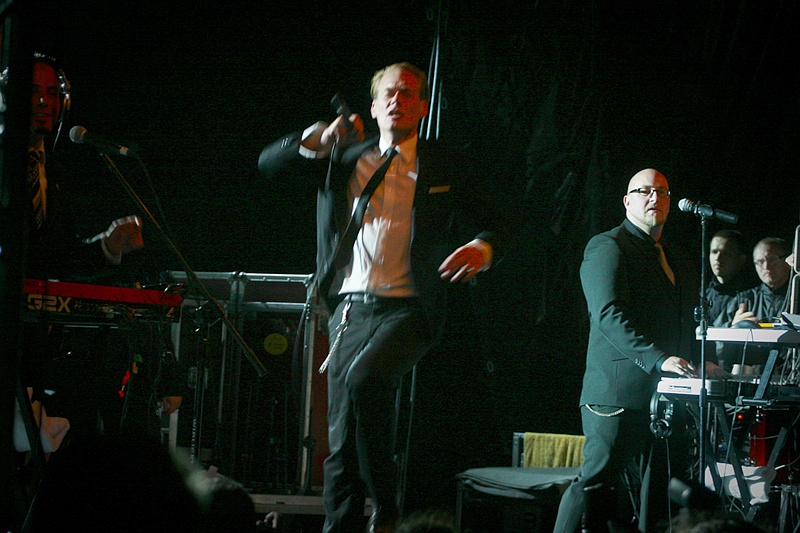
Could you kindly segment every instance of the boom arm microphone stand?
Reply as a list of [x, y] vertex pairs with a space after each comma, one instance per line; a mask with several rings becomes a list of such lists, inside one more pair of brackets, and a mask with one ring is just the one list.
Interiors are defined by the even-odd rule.
[[[115, 175], [122, 186], [158, 231], [170, 249], [180, 262], [192, 286], [197, 288], [212, 306], [218, 317], [222, 321], [260, 377], [265, 376], [267, 372], [266, 368], [230, 320], [219, 302], [210, 292], [202, 282], [183, 256], [181, 252], [146, 205], [120, 171], [110, 156], [98, 145], [99, 152], [110, 171]], [[195, 397], [195, 409], [193, 422], [192, 439], [191, 462], [194, 463], [198, 461], [200, 435], [202, 424], [202, 411], [204, 383], [204, 362], [205, 356], [203, 352], [199, 366], [196, 385], [199, 396]], [[205, 343], [202, 344], [201, 351], [205, 352]], [[198, 327], [198, 331], [202, 334], [202, 328]]]
[[266, 368], [246, 342], [240, 333], [228, 318], [219, 302], [205, 286], [183, 256], [179, 249], [148, 208], [119, 170], [113, 161], [104, 150], [100, 148], [100, 154], [111, 172], [116, 176], [120, 183], [133, 200], [142, 210], [150, 222], [158, 231], [167, 244], [169, 248], [178, 259], [183, 267], [192, 285], [198, 288], [203, 295], [213, 306], [219, 315], [220, 320], [224, 323], [260, 377], [265, 376], [267, 372]]

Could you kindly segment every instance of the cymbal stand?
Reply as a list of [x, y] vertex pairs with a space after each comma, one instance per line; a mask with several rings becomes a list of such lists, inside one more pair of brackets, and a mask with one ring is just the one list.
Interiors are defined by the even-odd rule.
[[800, 518], [800, 485], [785, 485], [780, 488], [780, 508], [777, 533], [784, 533], [790, 531], [796, 531], [796, 529], [792, 529], [792, 525], [800, 525], [799, 516]]
[[[777, 487], [780, 492], [780, 505], [778, 515], [778, 522], [776, 532], [781, 533], [800, 530], [800, 485], [796, 484], [792, 473], [790, 472], [787, 483]], [[776, 439], [774, 447], [767, 462], [767, 466], [774, 468], [785, 445], [790, 434], [793, 433], [800, 417], [800, 413], [790, 423], [785, 425], [780, 429]], [[751, 514], [748, 515], [748, 520], [752, 518], [755, 511], [751, 510]]]

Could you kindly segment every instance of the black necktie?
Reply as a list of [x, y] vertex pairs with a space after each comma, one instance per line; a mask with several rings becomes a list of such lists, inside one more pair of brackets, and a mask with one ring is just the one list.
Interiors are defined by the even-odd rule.
[[361, 194], [354, 211], [339, 242], [331, 264], [331, 268], [330, 273], [333, 273], [346, 265], [349, 261], [352, 254], [352, 249], [363, 220], [370, 197], [383, 179], [393, 158], [397, 153], [396, 148], [389, 148], [386, 159], [375, 172], [370, 179]]
[[659, 255], [659, 260], [661, 264], [662, 268], [669, 279], [674, 286], [675, 284], [675, 277], [673, 271], [669, 265], [667, 261], [663, 247], [658, 241], [655, 245], [658, 251]]
[[28, 165], [28, 185], [34, 212], [34, 219], [38, 228], [40, 228], [45, 218], [44, 193], [41, 187], [40, 176], [42, 155], [39, 151], [33, 150], [28, 151], [29, 158]]

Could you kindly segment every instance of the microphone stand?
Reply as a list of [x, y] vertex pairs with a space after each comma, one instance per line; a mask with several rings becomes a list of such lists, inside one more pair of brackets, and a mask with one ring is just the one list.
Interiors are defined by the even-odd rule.
[[697, 316], [699, 310], [700, 338], [701, 342], [700, 349], [700, 377], [701, 381], [698, 398], [699, 433], [698, 437], [699, 463], [698, 482], [704, 486], [704, 481], [706, 461], [706, 397], [707, 393], [706, 386], [706, 345], [708, 325], [708, 303], [705, 292], [706, 282], [707, 248], [706, 244], [707, 228], [707, 217], [700, 213], [701, 227], [701, 258], [700, 303], [699, 309], [694, 310]]
[[210, 331], [217, 321], [205, 316], [206, 302], [195, 309], [194, 321], [196, 326], [195, 333], [199, 336], [200, 346], [196, 363], [196, 374], [194, 378], [194, 397], [192, 419], [190, 458], [192, 464], [198, 464], [200, 460], [202, 441], [203, 419], [205, 408], [206, 378], [206, 363], [208, 352], [208, 342], [211, 336]]
[[110, 156], [101, 148], [99, 152], [110, 171], [116, 176], [120, 183], [132, 199], [142, 210], [150, 222], [158, 231], [170, 249], [178, 259], [183, 267], [192, 285], [198, 288], [203, 295], [214, 307], [220, 318], [232, 335], [239, 346], [255, 369], [259, 377], [265, 376], [267, 372], [266, 368], [229, 319], [218, 300], [211, 294], [185, 259], [179, 249], [159, 223], [145, 204], [119, 170]]

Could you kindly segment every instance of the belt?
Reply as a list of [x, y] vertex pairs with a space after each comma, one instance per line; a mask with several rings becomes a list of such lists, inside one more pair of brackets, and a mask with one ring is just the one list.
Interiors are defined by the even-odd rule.
[[418, 298], [414, 296], [410, 297], [387, 297], [376, 295], [371, 293], [357, 292], [342, 295], [342, 301], [347, 302], [369, 304], [376, 304], [378, 303], [387, 304], [391, 303], [396, 304], [409, 304]]
[[361, 303], [366, 303], [370, 304], [379, 302], [382, 297], [369, 293], [365, 293], [360, 292], [356, 293], [348, 293], [344, 295], [342, 301], [346, 302]]

